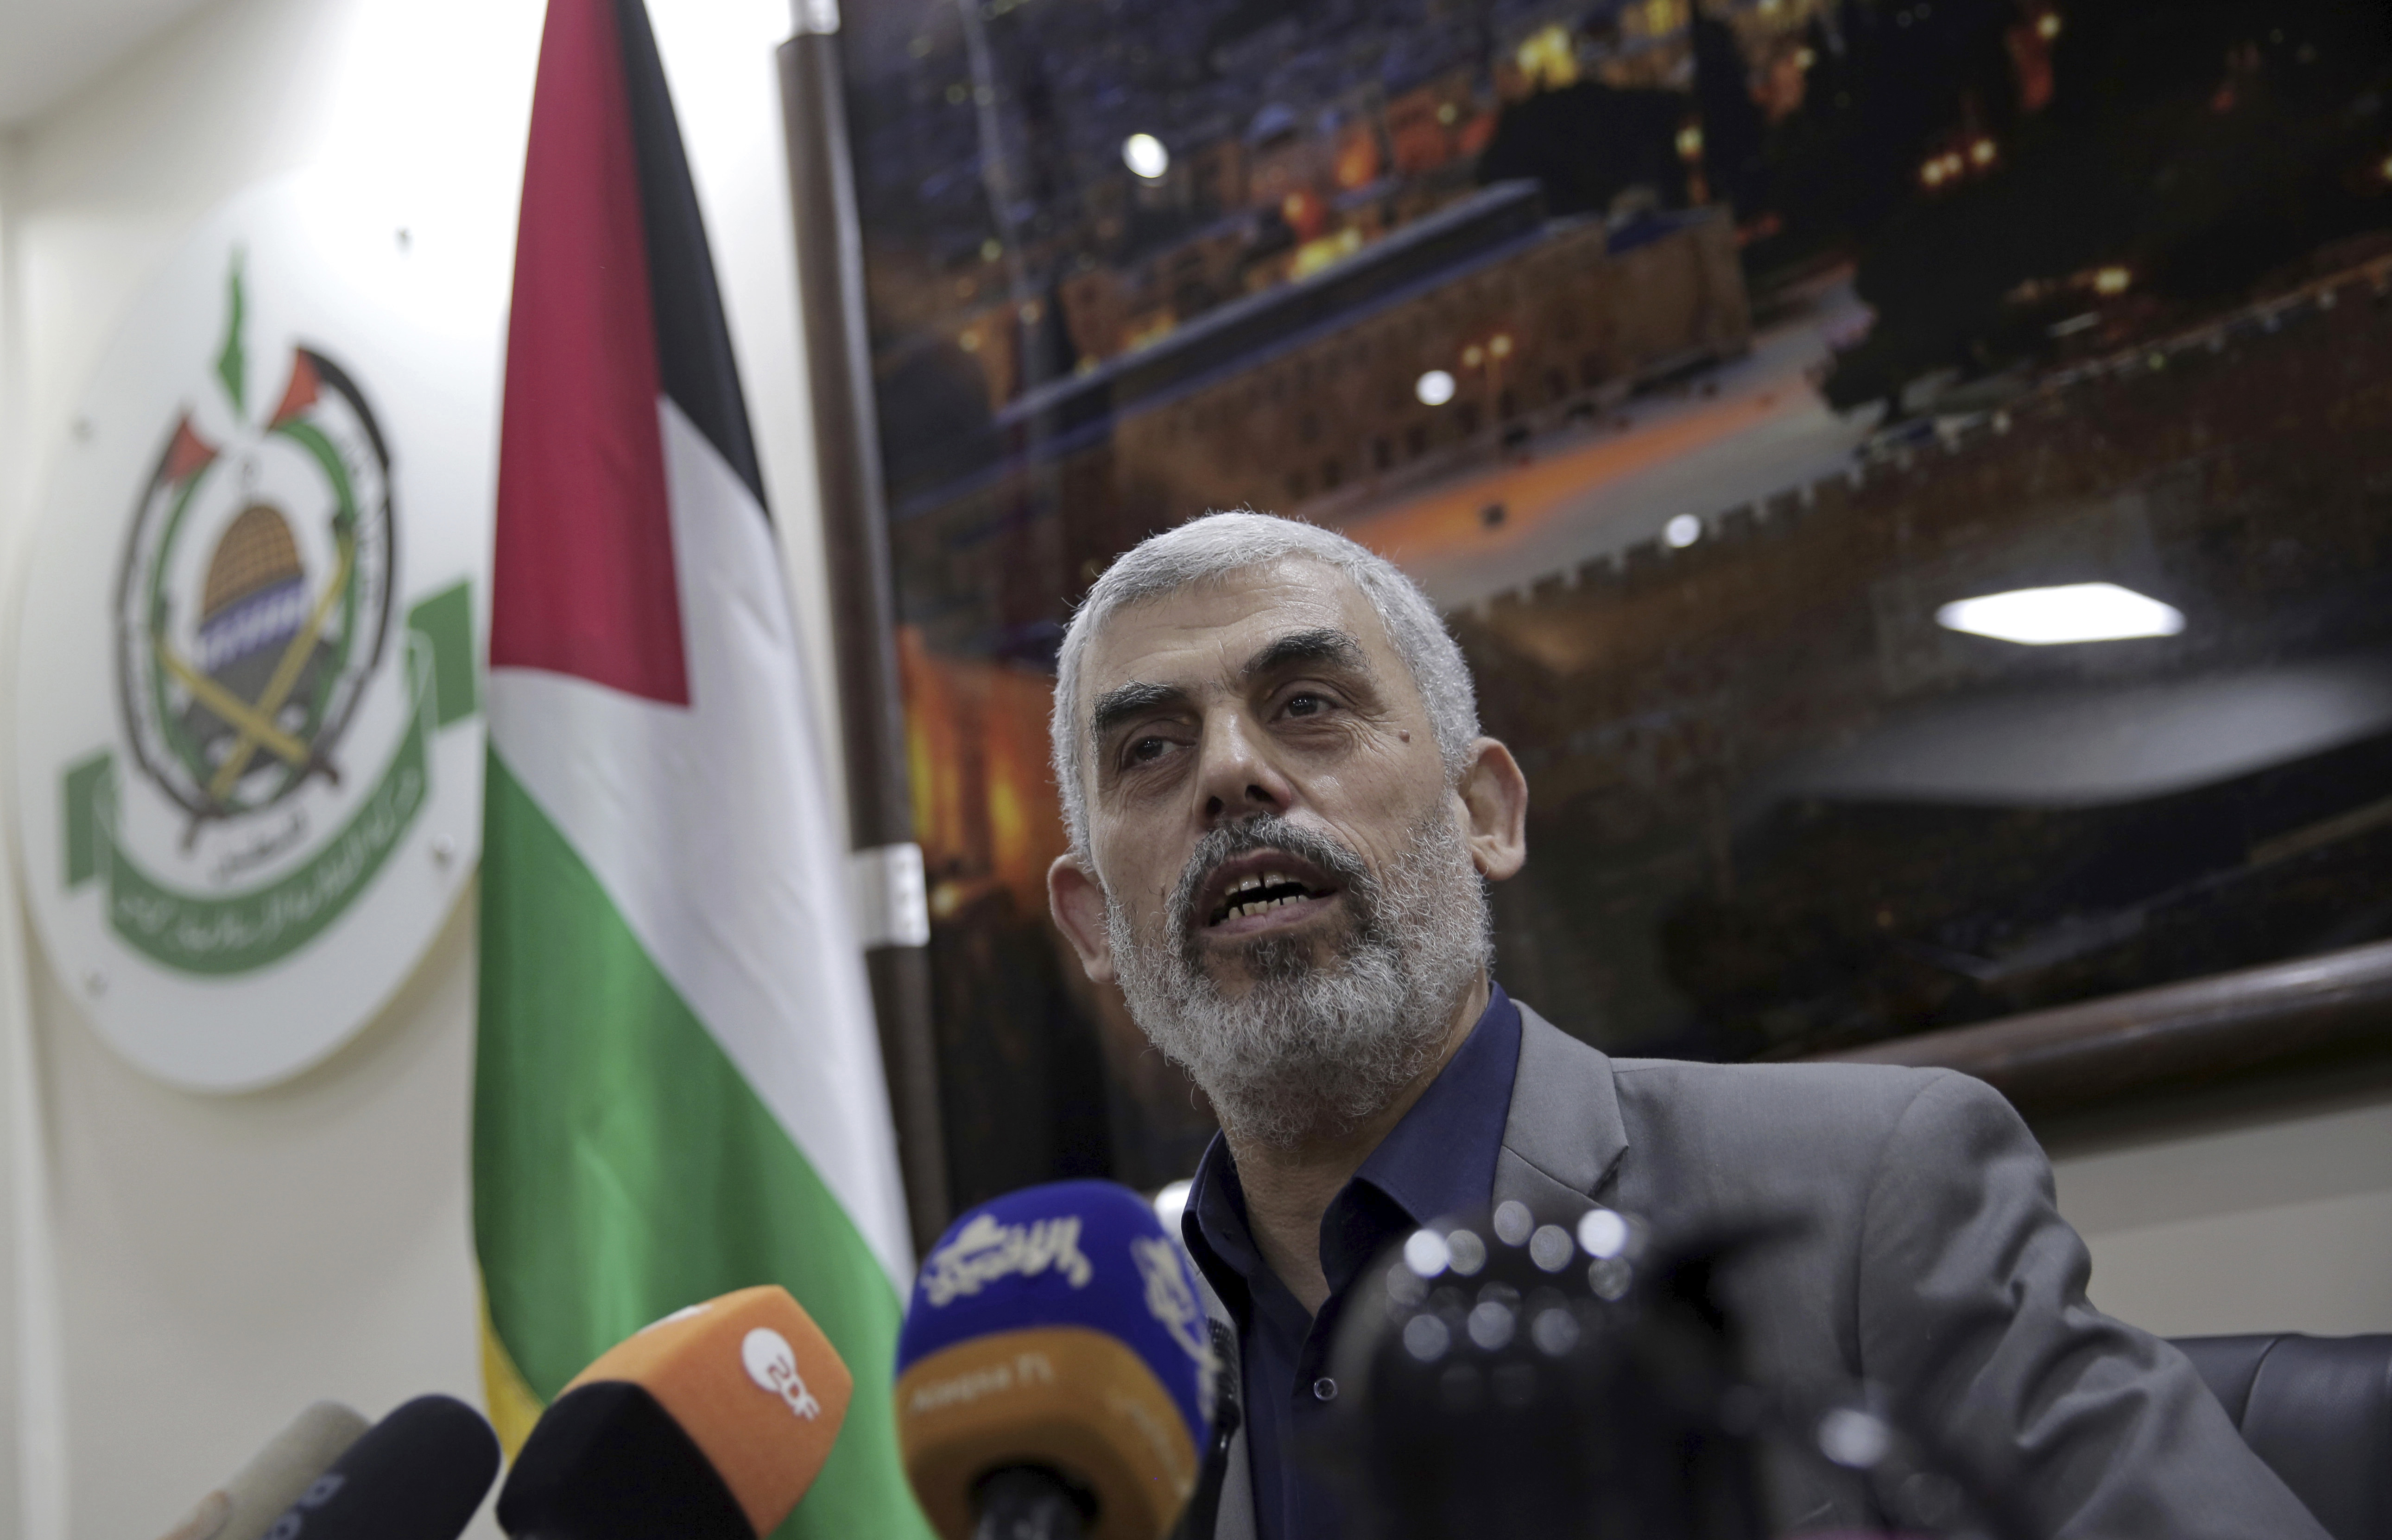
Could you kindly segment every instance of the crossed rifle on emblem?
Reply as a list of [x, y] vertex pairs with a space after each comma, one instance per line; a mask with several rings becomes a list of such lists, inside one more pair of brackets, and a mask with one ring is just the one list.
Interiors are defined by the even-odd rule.
[[[344, 534], [340, 537], [337, 565], [302, 628], [291, 638], [258, 699], [247, 702], [176, 654], [161, 634], [153, 640], [160, 664], [195, 697], [240, 734], [206, 787], [207, 797], [221, 809], [228, 792], [245, 771], [260, 747], [303, 772], [321, 772], [335, 787], [341, 783], [337, 769], [309, 744], [277, 727], [273, 720], [301, 677], [307, 659], [346, 583], [354, 561], [355, 537]], [[199, 828], [196, 819], [184, 842], [188, 845]]]

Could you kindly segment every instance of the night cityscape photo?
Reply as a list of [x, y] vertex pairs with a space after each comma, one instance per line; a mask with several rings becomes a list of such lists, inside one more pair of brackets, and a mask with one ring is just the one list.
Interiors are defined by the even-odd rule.
[[1528, 869], [1496, 889], [1501, 980], [1566, 1029], [1612, 1052], [1786, 1058], [2392, 937], [2392, 15], [2365, 0], [883, 0], [851, 11], [843, 42], [919, 834], [930, 869], [938, 1028], [958, 1203], [1061, 1174], [1158, 1184], [1191, 1168], [1210, 1115], [1050, 929], [1042, 874], [1064, 840], [1045, 756], [1054, 651], [1072, 602], [1120, 550], [1210, 508], [1248, 506], [1334, 526], [1401, 563], [1446, 611], [1478, 674], [1486, 728], [1518, 752], [1532, 787]]

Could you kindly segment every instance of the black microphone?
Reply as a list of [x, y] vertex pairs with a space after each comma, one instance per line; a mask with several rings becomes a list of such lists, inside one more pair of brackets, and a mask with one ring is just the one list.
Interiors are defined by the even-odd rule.
[[406, 1402], [367, 1430], [266, 1530], [266, 1540], [452, 1540], [464, 1530], [498, 1474], [500, 1454], [498, 1439], [480, 1413], [456, 1398], [435, 1394]]
[[1379, 1540], [1441, 1540], [1470, 1534], [1536, 1535], [1544, 1540], [1758, 1540], [1768, 1534], [1756, 1436], [1765, 1410], [1762, 1395], [1743, 1381], [1731, 1324], [1709, 1302], [1707, 1267], [1654, 1255], [1640, 1223], [1606, 1208], [1565, 1221], [1508, 1201], [1490, 1213], [1415, 1230], [1377, 1261], [1356, 1285], [1335, 1335], [1332, 1362], [1343, 1393], [1316, 1454], [1341, 1478], [1361, 1534]]
[[1930, 1421], [1853, 1381], [1756, 1382], [1718, 1277], [1732, 1260], [1805, 1228], [1791, 1216], [1755, 1220], [1658, 1245], [1641, 1221], [1603, 1207], [1566, 1218], [1506, 1201], [1489, 1213], [1428, 1224], [1392, 1247], [1363, 1275], [1337, 1328], [1332, 1359], [1343, 1393], [1325, 1434], [1306, 1452], [1340, 1482], [1368, 1540], [1441, 1540], [1475, 1534], [1535, 1534], [1542, 1540], [1760, 1540], [1797, 1515], [1770, 1513], [1764, 1464], [1880, 1532], [1952, 1540], [2029, 1540], [2033, 1534], [1996, 1489], [1925, 1435]]

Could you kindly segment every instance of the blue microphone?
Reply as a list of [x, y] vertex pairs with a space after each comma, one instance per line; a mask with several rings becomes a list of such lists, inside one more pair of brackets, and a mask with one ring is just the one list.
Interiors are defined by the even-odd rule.
[[942, 1540], [1019, 1534], [1069, 1540], [1155, 1540], [1168, 1530], [1193, 1489], [1211, 1419], [1215, 1366], [1207, 1322], [1190, 1260], [1142, 1197], [1113, 1183], [1083, 1180], [1028, 1188], [969, 1210], [942, 1235], [918, 1274], [897, 1351], [896, 1411], [902, 1454], [913, 1489]]

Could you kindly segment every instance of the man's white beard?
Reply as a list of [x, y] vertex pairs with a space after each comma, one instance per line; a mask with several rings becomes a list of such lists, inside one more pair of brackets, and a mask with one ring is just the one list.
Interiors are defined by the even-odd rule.
[[[1118, 977], [1132, 1016], [1161, 1053], [1190, 1072], [1235, 1138], [1281, 1147], [1342, 1133], [1381, 1110], [1438, 1058], [1457, 1008], [1487, 963], [1491, 943], [1488, 899], [1459, 822], [1442, 809], [1414, 827], [1410, 847], [1382, 879], [1373, 877], [1355, 851], [1269, 813], [1210, 832], [1192, 852], [1157, 935], [1137, 936], [1124, 907], [1108, 892], [1108, 933]], [[1324, 938], [1262, 937], [1241, 948], [1249, 986], [1242, 999], [1227, 996], [1204, 964], [1194, 906], [1211, 872], [1236, 855], [1268, 848], [1310, 861], [1342, 884], [1346, 924], [1341, 933]]]

